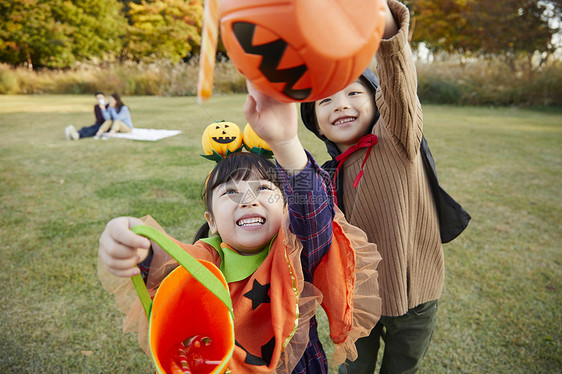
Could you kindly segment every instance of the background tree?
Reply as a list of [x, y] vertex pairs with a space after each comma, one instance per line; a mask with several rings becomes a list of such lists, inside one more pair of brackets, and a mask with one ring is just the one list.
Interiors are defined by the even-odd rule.
[[433, 52], [464, 52], [458, 50], [457, 41], [464, 38], [463, 31], [467, 29], [468, 19], [466, 5], [466, 1], [452, 0], [405, 0], [404, 3], [410, 8], [411, 16], [410, 39], [414, 48], [422, 43]]
[[63, 37], [62, 33], [57, 33], [54, 21], [50, 16], [50, 7], [46, 4], [42, 4], [37, 1], [7, 0], [0, 0], [0, 13], [3, 15], [0, 18], [0, 60], [15, 65], [25, 63], [31, 68], [41, 60], [43, 56], [52, 55], [56, 54], [57, 45], [56, 41]]
[[63, 0], [0, 0], [0, 61], [9, 63], [13, 65], [25, 64], [29, 67], [42, 66], [58, 68], [67, 67], [77, 61], [95, 58], [107, 58], [119, 52], [122, 45], [121, 38], [125, 31], [126, 22], [120, 11], [122, 6], [115, 0], [92, 1], [84, 0], [67, 1]]
[[142, 3], [142, 0], [117, 0], [122, 4], [123, 8], [123, 12], [125, 13], [126, 17], [128, 13], [131, 8], [129, 4], [133, 3], [138, 5]]
[[[74, 14], [66, 19], [69, 24], [73, 25], [74, 29], [72, 43], [72, 50], [77, 60], [97, 58], [105, 59], [112, 58], [121, 53], [123, 43], [127, 29], [127, 23], [122, 11], [122, 7], [117, 0], [103, 0], [99, 1], [85, 0], [73, 0], [74, 6]], [[55, 14], [58, 10], [54, 10]]]
[[509, 0], [499, 1], [477, 0], [406, 0], [412, 12], [414, 28], [411, 43], [415, 45], [423, 42], [432, 52], [446, 52], [477, 56], [504, 56], [513, 69], [515, 59], [522, 56], [526, 57], [530, 65], [532, 56], [536, 53], [548, 56], [555, 50], [552, 40], [553, 35], [560, 32], [560, 22], [561, 9], [560, 0]]
[[194, 48], [198, 49], [201, 41], [200, 36], [202, 21], [203, 4], [201, 0], [159, 0], [148, 2], [143, 0], [140, 4], [129, 3], [130, 9], [128, 15], [130, 22], [125, 50], [127, 57], [136, 60], [152, 60], [162, 58], [166, 58], [176, 63], [188, 55]]

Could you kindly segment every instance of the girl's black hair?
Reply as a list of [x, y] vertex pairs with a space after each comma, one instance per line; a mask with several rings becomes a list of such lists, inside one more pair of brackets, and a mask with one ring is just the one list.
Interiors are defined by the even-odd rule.
[[[253, 153], [245, 152], [238, 152], [229, 155], [219, 162], [211, 172], [202, 188], [201, 198], [205, 204], [207, 211], [211, 213], [212, 199], [212, 191], [217, 187], [232, 180], [237, 181], [241, 180], [246, 181], [253, 177], [270, 181], [282, 191], [283, 191], [282, 183], [276, 168], [275, 164], [264, 157]], [[205, 222], [198, 231], [195, 236], [193, 243], [202, 238], [208, 237], [209, 233], [209, 224]], [[285, 202], [285, 197], [283, 193], [283, 199]]]
[[120, 97], [117, 93], [114, 93], [110, 95], [116, 100], [116, 109], [117, 113], [120, 113], [122, 107], [126, 105], [122, 102], [122, 101]]

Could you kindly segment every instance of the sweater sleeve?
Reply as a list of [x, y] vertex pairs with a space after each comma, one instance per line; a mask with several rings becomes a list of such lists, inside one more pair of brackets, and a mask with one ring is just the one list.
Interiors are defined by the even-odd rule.
[[309, 160], [306, 166], [298, 175], [289, 176], [278, 164], [278, 170], [283, 183], [283, 187], [289, 209], [290, 229], [299, 239], [302, 243], [303, 247], [301, 258], [305, 280], [312, 281], [315, 270], [322, 258], [330, 248], [332, 240], [332, 224], [334, 213], [333, 194], [329, 175], [319, 167], [311, 155], [307, 152]]
[[127, 106], [123, 106], [118, 114], [117, 113], [119, 121], [120, 120], [128, 126], [128, 127], [133, 128], [133, 126], [132, 122], [129, 108]]
[[381, 114], [382, 124], [392, 136], [397, 147], [401, 147], [407, 158], [413, 160], [419, 150], [422, 136], [423, 126], [422, 109], [417, 93], [417, 75], [411, 49], [408, 43], [409, 22], [410, 18], [408, 9], [402, 4], [397, 1], [389, 0], [389, 7], [399, 27], [398, 33], [388, 40], [382, 40], [376, 55], [377, 66], [376, 70], [380, 80], [380, 87], [376, 95], [376, 102]]
[[118, 120], [126, 124], [128, 127], [133, 128], [130, 112], [129, 108], [127, 106], [123, 106], [119, 112], [114, 108], [112, 108], [112, 110], [111, 114], [114, 120]]

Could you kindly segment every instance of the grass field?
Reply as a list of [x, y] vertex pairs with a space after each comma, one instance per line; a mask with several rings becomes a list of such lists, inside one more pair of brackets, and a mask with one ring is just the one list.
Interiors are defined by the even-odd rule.
[[[139, 350], [134, 335], [121, 335], [122, 315], [102, 288], [96, 274], [97, 240], [106, 222], [114, 216], [151, 214], [174, 236], [189, 243], [202, 221], [201, 182], [213, 164], [199, 157], [201, 132], [206, 125], [221, 118], [245, 125], [241, 111], [244, 95], [214, 97], [201, 109], [192, 98], [124, 97], [124, 101], [131, 107], [135, 127], [179, 129], [183, 134], [153, 143], [114, 139], [106, 141], [89, 139], [73, 142], [65, 141], [63, 128], [71, 123], [78, 127], [92, 123], [93, 96], [0, 96], [0, 283], [5, 288], [0, 294], [0, 373], [154, 373], [148, 358]], [[425, 134], [435, 156], [441, 183], [474, 217], [465, 234], [445, 246], [446, 281], [438, 315], [438, 326], [421, 373], [553, 373], [562, 371], [562, 213], [562, 111], [503, 108], [424, 106]], [[302, 130], [302, 142], [321, 162], [327, 158], [322, 143]]]

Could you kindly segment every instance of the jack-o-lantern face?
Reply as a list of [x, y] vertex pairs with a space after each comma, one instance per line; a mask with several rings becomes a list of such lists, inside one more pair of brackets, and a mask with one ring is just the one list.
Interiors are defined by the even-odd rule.
[[229, 122], [217, 122], [209, 125], [205, 130], [202, 137], [202, 143], [204, 154], [210, 156], [217, 154], [224, 158], [229, 153], [238, 151], [242, 146], [242, 134], [240, 128], [236, 124]]
[[338, 92], [356, 79], [369, 64], [379, 45], [384, 29], [385, 0], [294, 0], [282, 2], [269, 0], [222, 0], [220, 24], [222, 40], [230, 59], [242, 74], [264, 93], [282, 102], [303, 102], [319, 100]]
[[243, 138], [244, 147], [249, 151], [253, 153], [260, 154], [267, 157], [272, 157], [273, 153], [269, 145], [261, 138], [257, 135], [248, 122], [244, 129], [242, 138]]

